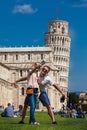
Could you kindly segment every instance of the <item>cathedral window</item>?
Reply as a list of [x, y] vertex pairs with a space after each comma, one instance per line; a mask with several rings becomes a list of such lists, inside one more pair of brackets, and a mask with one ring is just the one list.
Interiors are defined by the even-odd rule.
[[20, 70], [20, 75], [22, 78], [23, 75], [22, 70]]
[[28, 54], [28, 60], [30, 60], [30, 54]]
[[41, 54], [41, 60], [43, 60], [43, 54]]
[[5, 53], [4, 58], [4, 60], [7, 60], [7, 55]]
[[21, 95], [24, 95], [24, 87], [22, 87], [21, 90]]
[[16, 60], [18, 60], [18, 55], [16, 53]]

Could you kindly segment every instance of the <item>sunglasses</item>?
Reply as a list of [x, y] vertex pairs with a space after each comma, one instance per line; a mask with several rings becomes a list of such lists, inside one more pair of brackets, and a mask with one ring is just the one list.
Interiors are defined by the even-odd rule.
[[42, 71], [45, 71], [43, 72], [48, 73], [48, 70], [45, 68], [43, 68]]

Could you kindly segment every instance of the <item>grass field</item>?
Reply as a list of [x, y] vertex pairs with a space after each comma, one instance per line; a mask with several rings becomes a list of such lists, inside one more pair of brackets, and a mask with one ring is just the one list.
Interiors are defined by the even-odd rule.
[[59, 123], [56, 125], [51, 124], [51, 121], [47, 113], [48, 112], [36, 112], [35, 115], [38, 122], [40, 122], [40, 125], [30, 125], [28, 124], [29, 120], [29, 117], [26, 117], [25, 122], [25, 124], [18, 124], [18, 123], [20, 120], [20, 118], [8, 118], [0, 117], [0, 130], [87, 130], [87, 114], [85, 118], [81, 119], [76, 119], [68, 118], [60, 117], [59, 115], [55, 115], [56, 121]]

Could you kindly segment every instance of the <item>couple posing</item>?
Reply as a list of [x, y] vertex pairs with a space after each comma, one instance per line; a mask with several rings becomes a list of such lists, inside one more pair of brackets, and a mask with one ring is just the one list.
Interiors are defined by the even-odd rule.
[[[29, 124], [35, 124], [40, 125], [38, 124], [40, 123], [36, 122], [34, 114], [35, 112], [36, 102], [37, 104], [38, 89], [40, 90], [39, 100], [40, 100], [44, 107], [45, 105], [46, 109], [47, 107], [48, 113], [52, 121], [52, 124], [57, 124], [57, 122], [55, 120], [54, 114], [52, 110], [48, 96], [45, 90], [45, 89], [48, 85], [48, 84], [55, 87], [62, 95], [63, 96], [65, 96], [64, 92], [60, 89], [60, 87], [48, 76], [49, 70], [50, 72], [50, 67], [47, 65], [43, 65], [43, 66], [40, 64], [35, 63], [33, 68], [34, 69], [30, 71], [26, 77], [23, 77], [17, 80], [13, 83], [12, 84], [12, 85], [16, 85], [18, 82], [22, 81], [27, 80], [27, 85], [26, 94], [27, 94], [25, 98], [24, 105], [23, 113], [22, 114], [22, 118], [20, 122], [18, 123], [23, 124], [24, 124], [24, 120], [28, 106], [30, 106], [30, 115]], [[41, 67], [41, 70], [38, 74], [38, 69], [39, 71]]]

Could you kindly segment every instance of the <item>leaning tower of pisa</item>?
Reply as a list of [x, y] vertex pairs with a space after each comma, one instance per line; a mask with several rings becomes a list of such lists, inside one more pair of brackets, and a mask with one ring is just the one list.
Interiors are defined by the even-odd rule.
[[[69, 67], [70, 51], [70, 45], [71, 39], [68, 32], [68, 23], [67, 21], [59, 20], [52, 20], [48, 22], [48, 31], [49, 32], [45, 33], [44, 38], [44, 43], [46, 47], [48, 47], [46, 46], [52, 47], [53, 59], [53, 63], [55, 67], [59, 69], [59, 79], [58, 83], [66, 94], [67, 94], [68, 88], [68, 81]], [[55, 73], [54, 76], [56, 77]]]

